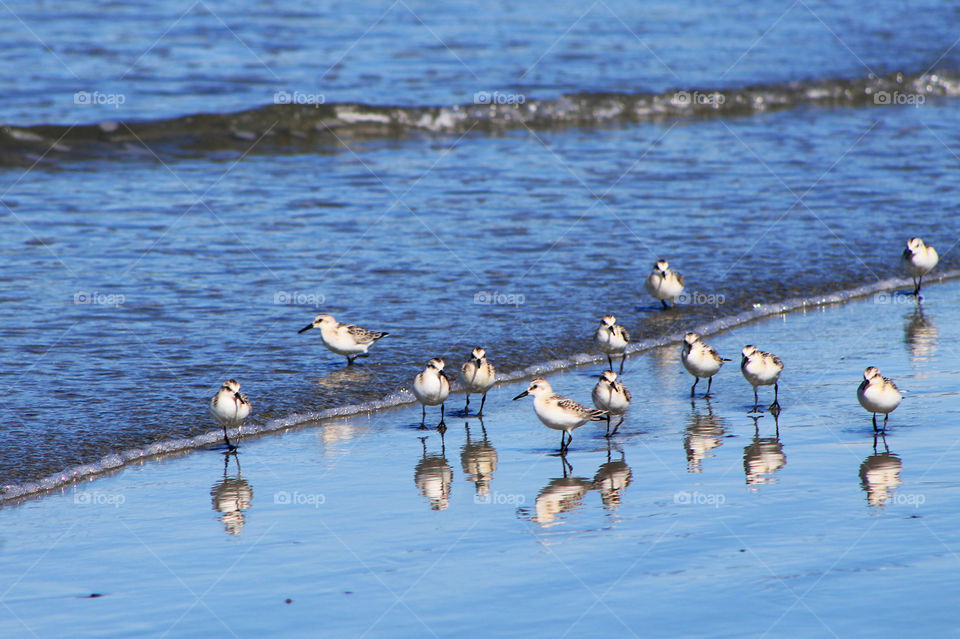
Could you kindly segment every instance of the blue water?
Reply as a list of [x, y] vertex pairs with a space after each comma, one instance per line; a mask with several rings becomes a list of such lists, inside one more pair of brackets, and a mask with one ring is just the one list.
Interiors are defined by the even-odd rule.
[[[213, 431], [206, 404], [223, 378], [238, 377], [254, 403], [253, 424], [290, 423], [334, 407], [393, 402], [429, 356], [443, 355], [454, 365], [480, 343], [504, 374], [585, 353], [597, 318], [612, 311], [639, 338], [661, 336], [784, 298], [822, 294], [895, 276], [904, 240], [918, 234], [940, 249], [943, 271], [957, 267], [954, 171], [960, 115], [954, 99], [929, 97], [921, 106], [826, 108], [807, 105], [752, 117], [488, 134], [390, 136], [272, 153], [251, 142], [243, 148], [154, 148], [134, 138], [97, 157], [73, 157], [59, 147], [0, 171], [0, 251], [9, 258], [0, 280], [0, 380], [7, 390], [0, 441], [0, 480], [7, 488], [62, 472], [67, 477], [121, 463], [128, 452]], [[433, 7], [404, 3], [331, 6], [313, 13], [278, 5], [110, 6], [61, 5], [56, 12], [12, 3], [0, 28], [9, 47], [0, 68], [17, 83], [0, 97], [0, 117], [11, 124], [71, 124], [223, 112], [271, 104], [274, 91], [322, 91], [326, 102], [449, 106], [469, 101], [476, 91], [514, 91], [540, 98], [585, 91], [652, 91], [739, 86], [955, 68], [953, 8], [881, 5], [867, 15], [853, 6], [769, 5], [743, 17], [732, 6], [572, 4], [545, 10], [535, 5]], [[361, 366], [349, 369], [314, 334], [296, 334], [318, 311], [391, 334]], [[685, 274], [694, 302], [663, 313], [643, 294], [642, 279], [660, 256]], [[122, 106], [74, 104], [75, 90], [125, 96]]]

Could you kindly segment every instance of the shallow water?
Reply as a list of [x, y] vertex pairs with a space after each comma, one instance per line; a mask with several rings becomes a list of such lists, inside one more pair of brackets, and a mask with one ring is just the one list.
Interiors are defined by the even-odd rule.
[[[958, 268], [955, 173], [960, 111], [955, 100], [930, 94], [921, 106], [871, 106], [862, 91], [837, 102], [799, 101], [786, 111], [599, 127], [527, 128], [378, 137], [278, 150], [242, 136], [224, 148], [204, 143], [153, 146], [131, 138], [92, 156], [74, 155], [43, 139], [39, 149], [0, 148], [26, 164], [0, 169], [0, 251], [8, 259], [0, 280], [0, 381], [6, 390], [0, 433], [0, 479], [6, 498], [214, 435], [206, 404], [223, 378], [238, 377], [254, 403], [253, 429], [285, 425], [349, 406], [370, 409], [404, 400], [408, 382], [429, 357], [443, 355], [453, 366], [481, 343], [504, 374], [580, 361], [599, 316], [613, 311], [638, 339], [655, 339], [768, 302], [826, 294], [898, 275], [897, 258], [907, 237], [920, 234], [941, 250], [941, 273]], [[481, 91], [524, 91], [541, 100], [581, 92], [635, 93], [769, 83], [783, 90], [832, 77], [856, 83], [868, 75], [958, 68], [951, 25], [954, 7], [881, 5], [853, 26], [850, 7], [760, 7], [750, 17], [718, 8], [563, 4], [548, 18], [531, 6], [427, 8], [405, 3], [330, 8], [309, 18], [282, 5], [231, 6], [229, 21], [218, 4], [162, 5], [147, 17], [157, 30], [129, 28], [145, 19], [143, 8], [113, 2], [109, 20], [69, 2], [59, 14], [15, 3], [9, 9], [21, 19], [0, 25], [9, 53], [0, 63], [20, 84], [0, 97], [0, 118], [19, 125], [49, 123], [57, 138], [75, 124], [142, 119], [160, 129], [157, 118], [262, 107], [276, 89], [311, 91], [320, 77], [327, 102], [452, 107]], [[324, 349], [315, 333], [295, 334], [319, 311], [391, 334], [355, 369]], [[688, 303], [663, 313], [646, 298], [641, 283], [655, 259], [665, 257], [688, 278]], [[129, 99], [117, 109], [73, 103], [73, 91], [119, 92]], [[385, 16], [356, 48], [357, 28]], [[315, 68], [320, 59], [336, 68], [325, 76]], [[471, 15], [469, 39], [458, 23]], [[479, 26], [477, 11], [497, 19]], [[551, 26], [574, 24], [566, 36]], [[451, 49], [475, 71], [467, 73]]]
[[[506, 384], [491, 391], [484, 420], [452, 416], [463, 396], [451, 398], [447, 435], [417, 430], [418, 406], [335, 420], [243, 442], [237, 461], [210, 450], [128, 467], [119, 473], [1, 510], [5, 572], [3, 636], [57, 635], [68, 622], [76, 636], [121, 636], [136, 632], [189, 636], [317, 633], [341, 636], [461, 635], [481, 632], [508, 635], [764, 636], [784, 633], [846, 637], [912, 634], [919, 622], [932, 637], [951, 633], [959, 618], [942, 604], [957, 594], [953, 576], [960, 490], [950, 459], [956, 436], [960, 282], [929, 286], [921, 311], [910, 298], [881, 296], [755, 322], [710, 339], [723, 355], [732, 356], [747, 341], [777, 353], [784, 359], [778, 424], [768, 412], [754, 422], [749, 416], [751, 390], [732, 362], [717, 375], [712, 400], [690, 399], [676, 344], [629, 359], [624, 376], [635, 400], [620, 433], [609, 445], [595, 424], [577, 430], [567, 458], [573, 469], [565, 477], [554, 434], [537, 423], [529, 401], [510, 401], [523, 386]], [[907, 393], [875, 447], [870, 417], [856, 403], [856, 386], [866, 365], [877, 365]], [[589, 365], [548, 376], [556, 390], [586, 400], [600, 368]]]

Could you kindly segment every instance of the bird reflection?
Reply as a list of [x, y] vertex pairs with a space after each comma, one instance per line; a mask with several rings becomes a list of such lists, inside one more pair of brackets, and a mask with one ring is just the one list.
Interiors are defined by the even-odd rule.
[[337, 390], [355, 386], [355, 385], [368, 382], [373, 378], [374, 372], [367, 368], [355, 366], [343, 368], [335, 370], [324, 376], [316, 379], [315, 382], [318, 386], [326, 390]]
[[723, 420], [714, 415], [709, 400], [706, 400], [706, 413], [699, 411], [695, 402], [691, 401], [692, 410], [684, 438], [684, 448], [686, 452], [689, 473], [700, 473], [702, 460], [709, 457], [713, 457], [712, 450], [722, 445], [722, 439], [724, 435]]
[[617, 450], [620, 455], [620, 460], [611, 461], [611, 442], [608, 441], [607, 452], [607, 462], [599, 467], [593, 481], [593, 487], [600, 491], [603, 505], [609, 510], [614, 510], [621, 505], [621, 492], [628, 487], [632, 479], [632, 473], [630, 467], [626, 464], [624, 450], [617, 445]]
[[744, 467], [747, 485], [753, 486], [773, 482], [775, 477], [771, 476], [786, 464], [786, 457], [783, 451], [783, 446], [779, 439], [778, 413], [774, 413], [776, 433], [774, 438], [767, 437], [762, 439], [759, 435], [759, 429], [758, 420], [764, 416], [751, 417], [754, 421], [755, 433], [752, 443], [744, 448]]
[[446, 510], [449, 506], [449, 499], [453, 477], [453, 471], [445, 456], [445, 443], [441, 436], [441, 454], [428, 454], [426, 444], [427, 437], [420, 437], [424, 451], [422, 458], [415, 467], [415, 484], [423, 496], [429, 499], [432, 510]]
[[884, 452], [877, 454], [878, 433], [874, 435], [873, 449], [874, 454], [868, 457], [860, 466], [859, 475], [861, 482], [861, 487], [866, 491], [868, 504], [875, 507], [884, 506], [892, 496], [892, 492], [901, 484], [900, 475], [902, 468], [902, 461], [896, 454], [890, 453], [883, 434], [879, 433], [883, 443]]
[[[234, 453], [225, 455], [225, 462], [222, 480], [215, 483], [210, 492], [214, 510], [221, 513], [220, 519], [224, 526], [226, 533], [232, 535], [241, 534], [245, 521], [244, 511], [250, 508], [253, 496], [253, 490], [251, 485], [243, 479], [238, 456]], [[236, 475], [232, 476], [228, 475], [230, 457], [236, 461]]]
[[494, 447], [489, 443], [482, 419], [479, 419], [483, 435], [481, 441], [473, 441], [471, 437], [469, 422], [465, 422], [466, 434], [466, 441], [461, 450], [461, 465], [468, 481], [475, 483], [475, 494], [479, 497], [488, 497], [490, 493], [490, 483], [497, 468], [498, 456]]
[[544, 527], [552, 526], [559, 522], [555, 521], [558, 514], [569, 511], [581, 505], [581, 499], [593, 486], [593, 482], [583, 477], [569, 477], [568, 468], [572, 470], [565, 457], [561, 456], [561, 460], [563, 464], [563, 476], [551, 480], [539, 493], [535, 501], [534, 514], [530, 514], [528, 509], [521, 509], [520, 512]]
[[929, 316], [925, 315], [922, 305], [917, 303], [913, 310], [905, 316], [904, 339], [913, 361], [923, 361], [932, 359], [936, 352], [939, 340], [939, 331]]

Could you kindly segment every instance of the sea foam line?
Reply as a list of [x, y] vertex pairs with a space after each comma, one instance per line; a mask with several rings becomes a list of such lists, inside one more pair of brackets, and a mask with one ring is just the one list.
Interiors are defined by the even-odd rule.
[[[99, 475], [120, 469], [130, 463], [218, 444], [222, 441], [222, 431], [218, 429], [193, 437], [161, 441], [150, 445], [107, 455], [96, 462], [74, 466], [39, 480], [3, 486], [0, 496], [0, 504], [13, 503], [27, 497], [56, 490], [74, 482], [91, 479]], [[912, 287], [912, 281], [904, 278], [891, 278], [831, 293], [804, 298], [797, 297], [774, 303], [757, 304], [751, 309], [730, 317], [720, 318], [694, 328], [695, 332], [705, 336], [733, 329], [766, 317], [807, 309], [839, 304], [883, 292]], [[416, 400], [408, 390], [399, 390], [383, 398], [359, 404], [349, 405], [305, 413], [295, 413], [263, 423], [242, 427], [242, 438], [271, 433], [335, 418], [379, 411], [412, 403]], [[498, 375], [498, 384], [511, 383], [558, 371], [605, 361], [605, 356], [595, 353], [580, 353], [566, 358], [543, 362], [506, 374]], [[681, 341], [685, 331], [632, 343], [628, 346], [627, 353], [633, 355]], [[960, 278], [960, 270], [951, 270], [927, 279], [923, 284], [928, 285]], [[240, 432], [234, 428], [229, 434], [236, 437]]]

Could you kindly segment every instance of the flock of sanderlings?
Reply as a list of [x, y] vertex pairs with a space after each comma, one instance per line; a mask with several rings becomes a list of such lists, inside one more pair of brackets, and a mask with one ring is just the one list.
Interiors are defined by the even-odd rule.
[[[610, 369], [602, 372], [592, 394], [593, 409], [554, 392], [549, 382], [541, 378], [533, 379], [526, 390], [512, 399], [533, 396], [534, 413], [546, 427], [561, 431], [560, 454], [566, 452], [573, 438], [572, 431], [590, 421], [606, 421], [608, 438], [615, 435], [630, 404], [631, 395], [613, 368], [613, 356], [619, 355], [621, 376], [630, 338], [627, 329], [617, 323], [613, 315], [604, 316], [595, 334], [595, 343], [599, 351], [607, 356]], [[346, 359], [351, 366], [356, 358], [368, 356], [370, 347], [388, 334], [338, 322], [332, 315], [320, 314], [299, 333], [318, 328], [325, 347]], [[754, 389], [754, 412], [760, 412], [758, 390], [760, 386], [774, 385], [775, 399], [768, 409], [776, 415], [781, 410], [778, 402], [779, 380], [784, 365], [780, 357], [747, 344], [741, 351], [741, 373]], [[451, 391], [451, 381], [442, 358], [432, 358], [413, 380], [412, 392], [422, 407], [421, 428], [426, 428], [426, 407], [440, 405], [441, 413], [437, 430], [444, 433], [444, 404]], [[884, 414], [884, 430], [890, 413], [899, 406], [903, 396], [893, 381], [881, 375], [877, 367], [871, 366], [865, 370], [857, 392], [859, 403], [872, 414], [874, 430], [878, 430], [877, 415]], [[682, 341], [681, 362], [694, 379], [690, 392], [692, 398], [700, 378], [709, 380], [705, 397], [709, 397], [713, 379], [726, 361], [695, 332], [687, 332]], [[223, 428], [224, 440], [229, 452], [237, 448], [229, 440], [227, 427], [241, 425], [251, 411], [251, 404], [236, 380], [226, 380], [211, 401], [211, 411]], [[480, 394], [482, 398], [478, 416], [482, 416], [487, 393], [496, 382], [496, 372], [484, 349], [476, 347], [459, 371], [466, 397], [465, 413], [469, 412], [470, 394]], [[929, 273], [940, 261], [936, 250], [916, 237], [910, 239], [902, 255], [904, 269], [914, 282], [913, 296], [919, 296], [923, 276]], [[670, 268], [667, 260], [658, 260], [645, 283], [646, 290], [666, 308], [684, 290], [684, 277]], [[611, 431], [612, 419], [619, 417], [618, 421]]]

